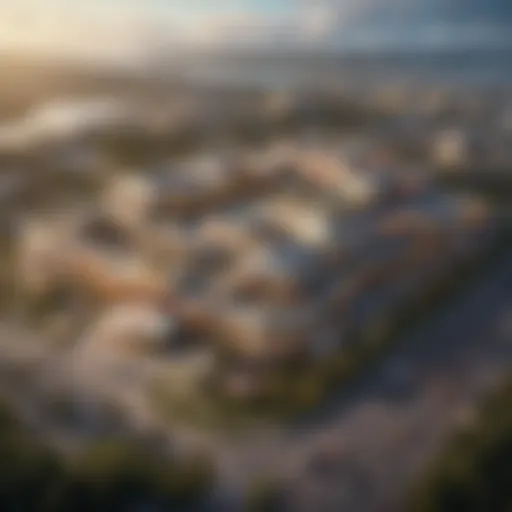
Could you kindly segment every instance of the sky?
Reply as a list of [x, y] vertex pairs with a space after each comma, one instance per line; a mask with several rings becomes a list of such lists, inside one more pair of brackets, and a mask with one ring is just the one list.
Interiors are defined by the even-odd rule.
[[170, 53], [189, 48], [208, 50], [235, 47], [282, 48], [369, 48], [460, 45], [496, 43], [512, 38], [512, 0], [0, 0], [0, 49], [49, 53], [53, 55], [78, 56], [97, 59], [134, 59], [161, 47]]

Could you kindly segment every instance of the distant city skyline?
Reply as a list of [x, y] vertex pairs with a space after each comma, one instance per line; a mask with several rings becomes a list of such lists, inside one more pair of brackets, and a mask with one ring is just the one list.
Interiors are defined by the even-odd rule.
[[72, 57], [126, 59], [140, 58], [156, 48], [173, 53], [189, 48], [207, 50], [230, 48], [343, 49], [443, 48], [512, 43], [512, 4], [505, 0], [186, 0], [0, 0], [0, 50], [39, 52]]

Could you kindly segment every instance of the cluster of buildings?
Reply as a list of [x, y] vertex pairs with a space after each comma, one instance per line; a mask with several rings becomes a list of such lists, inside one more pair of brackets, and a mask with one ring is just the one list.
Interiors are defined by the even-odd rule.
[[15, 225], [17, 291], [22, 297], [46, 301], [58, 296], [55, 307], [67, 310], [69, 315], [87, 313], [89, 337], [102, 337], [102, 342], [145, 347], [150, 357], [172, 359], [173, 346], [218, 355], [230, 353], [231, 368], [215, 369], [216, 357], [211, 357], [211, 372], [226, 378], [226, 393], [236, 392], [227, 385], [230, 375], [249, 363], [281, 363], [300, 356], [316, 362], [365, 339], [357, 335], [392, 315], [408, 301], [418, 298], [429, 283], [445, 279], [463, 260], [477, 258], [489, 246], [493, 220], [485, 205], [470, 197], [450, 197], [438, 191], [425, 175], [382, 168], [365, 169], [357, 167], [336, 145], [316, 149], [282, 142], [259, 151], [223, 154], [219, 153], [176, 159], [142, 172], [120, 172], [106, 174], [100, 192], [92, 200], [60, 212], [54, 210], [43, 215], [20, 214]]
[[[16, 303], [39, 314], [56, 313], [74, 320], [70, 324], [87, 328], [87, 336], [78, 339], [98, 340], [93, 347], [114, 345], [119, 352], [135, 346], [173, 371], [182, 366], [187, 350], [210, 364], [210, 371], [232, 393], [230, 374], [243, 375], [246, 368], [267, 368], [297, 358], [313, 363], [366, 341], [373, 330], [385, 324], [406, 304], [419, 300], [432, 284], [450, 279], [453, 269], [479, 257], [492, 243], [494, 220], [491, 213], [479, 199], [444, 193], [437, 187], [434, 169], [459, 170], [483, 169], [512, 163], [510, 109], [497, 109], [492, 101], [431, 92], [418, 104], [418, 93], [360, 91], [355, 97], [359, 125], [350, 129], [322, 129], [325, 112], [342, 117], [346, 103], [334, 94], [318, 95], [294, 93], [213, 95], [191, 91], [168, 101], [105, 99], [52, 102], [28, 112], [22, 119], [0, 123], [2, 239], [14, 241], [11, 261]], [[125, 170], [108, 151], [103, 139], [128, 133], [126, 140], [159, 140], [157, 157], [149, 143], [147, 163]], [[230, 132], [252, 124], [270, 135], [254, 144], [229, 142]], [[178, 153], [164, 149], [180, 134], [200, 138], [205, 146]], [[199, 383], [193, 372], [179, 371]], [[174, 348], [179, 348], [180, 362], [177, 366]], [[44, 198], [42, 210], [32, 204]]]

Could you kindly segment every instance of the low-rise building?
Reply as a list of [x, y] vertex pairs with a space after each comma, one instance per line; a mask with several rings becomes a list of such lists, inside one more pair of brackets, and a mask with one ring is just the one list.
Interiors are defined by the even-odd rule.
[[106, 343], [112, 343], [119, 347], [141, 348], [151, 352], [167, 348], [173, 333], [178, 326], [172, 317], [161, 311], [153, 305], [142, 303], [136, 301], [115, 305], [104, 312], [96, 325], [96, 331]]
[[432, 152], [434, 163], [444, 168], [458, 168], [462, 167], [467, 163], [471, 153], [471, 142], [468, 134], [461, 130], [454, 129], [454, 130], [443, 131], [436, 136], [433, 143]]
[[157, 195], [157, 191], [151, 180], [143, 176], [128, 172], [114, 175], [106, 185], [100, 200], [100, 208], [102, 212], [113, 220], [125, 226], [132, 227], [139, 227], [147, 221], [150, 210], [156, 199]]

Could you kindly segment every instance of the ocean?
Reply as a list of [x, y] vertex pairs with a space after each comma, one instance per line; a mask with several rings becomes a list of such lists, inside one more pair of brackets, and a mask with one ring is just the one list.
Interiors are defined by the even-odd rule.
[[359, 85], [389, 82], [475, 86], [502, 86], [507, 88], [512, 86], [512, 46], [511, 48], [466, 50], [462, 51], [400, 52], [381, 54], [374, 53], [342, 54], [311, 54], [285, 53], [277, 54], [252, 53], [191, 57], [178, 69], [181, 76], [186, 79], [205, 83], [276, 88], [283, 87], [307, 87], [337, 85]]

